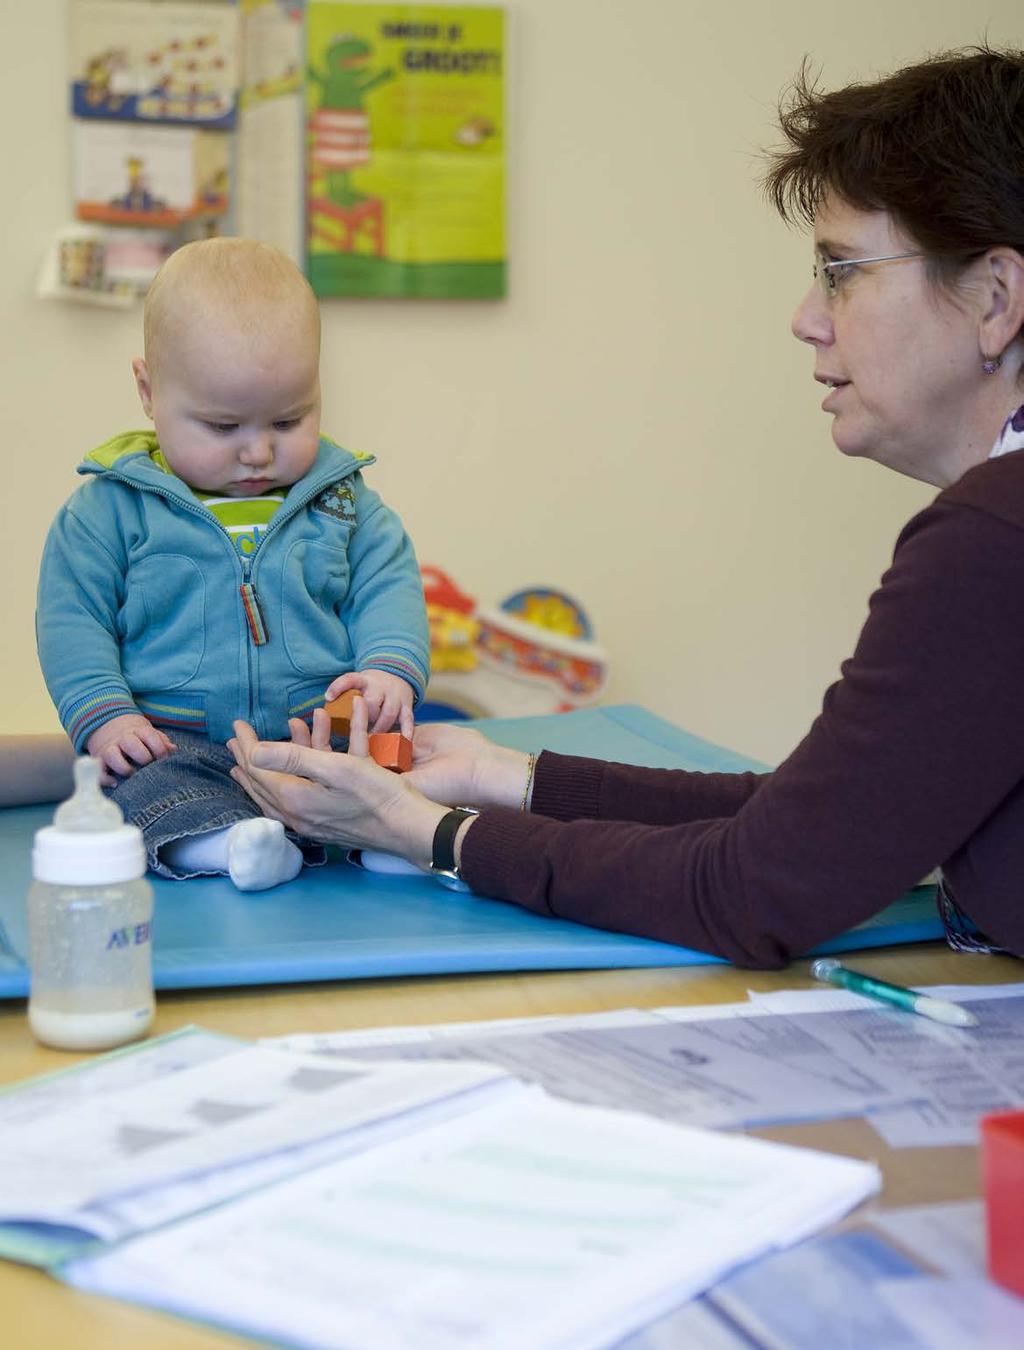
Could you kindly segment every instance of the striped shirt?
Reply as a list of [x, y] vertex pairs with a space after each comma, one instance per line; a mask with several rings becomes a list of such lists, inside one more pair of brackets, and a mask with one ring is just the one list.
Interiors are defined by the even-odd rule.
[[[231, 538], [238, 552], [247, 558], [254, 554], [271, 519], [285, 499], [285, 491], [281, 489], [250, 497], [226, 497], [202, 491], [190, 485], [191, 492], [215, 517]], [[149, 454], [154, 463], [166, 473], [174, 474], [162, 453], [157, 447]]]

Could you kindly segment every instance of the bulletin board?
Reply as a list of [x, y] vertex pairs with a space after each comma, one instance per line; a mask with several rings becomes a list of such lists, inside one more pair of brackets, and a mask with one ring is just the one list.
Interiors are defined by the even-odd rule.
[[189, 239], [220, 233], [243, 235], [274, 244], [303, 267], [319, 296], [497, 299], [506, 294], [504, 67], [505, 11], [495, 6], [365, 3], [330, 0], [70, 0], [69, 78], [73, 223], [59, 232], [48, 252], [39, 288], [42, 295], [118, 304], [135, 302], [169, 253]]

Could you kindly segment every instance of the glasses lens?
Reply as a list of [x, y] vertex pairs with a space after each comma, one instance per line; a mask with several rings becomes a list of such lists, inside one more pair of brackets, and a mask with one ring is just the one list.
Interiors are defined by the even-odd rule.
[[814, 255], [813, 270], [813, 275], [826, 299], [834, 298], [838, 290], [838, 279], [824, 255], [816, 251]]

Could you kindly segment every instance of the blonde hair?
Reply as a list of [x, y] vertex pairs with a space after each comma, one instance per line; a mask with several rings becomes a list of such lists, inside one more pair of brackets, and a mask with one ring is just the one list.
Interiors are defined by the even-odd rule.
[[280, 250], [254, 240], [235, 237], [221, 237], [191, 242], [176, 250], [161, 267], [147, 292], [143, 317], [145, 357], [151, 376], [162, 355], [173, 345], [187, 340], [190, 333], [201, 332], [212, 321], [229, 324], [242, 335], [263, 336], [272, 329], [309, 325], [319, 349], [320, 319], [318, 304], [309, 282], [294, 263]]

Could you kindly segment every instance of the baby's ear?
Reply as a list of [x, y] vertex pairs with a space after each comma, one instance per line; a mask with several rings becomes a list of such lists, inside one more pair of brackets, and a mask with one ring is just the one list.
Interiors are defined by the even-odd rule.
[[141, 356], [133, 359], [131, 366], [137, 389], [145, 414], [152, 420], [152, 391], [150, 375], [146, 362]]

